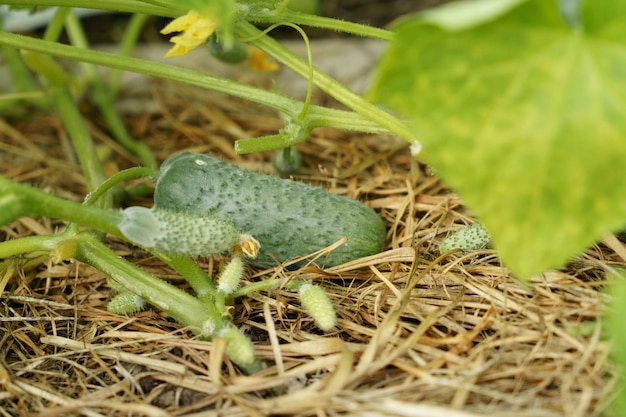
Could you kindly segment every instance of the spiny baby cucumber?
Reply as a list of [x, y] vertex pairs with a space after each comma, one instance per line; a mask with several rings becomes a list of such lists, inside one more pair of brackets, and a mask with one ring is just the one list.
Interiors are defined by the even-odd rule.
[[109, 286], [118, 293], [109, 301], [107, 308], [108, 311], [115, 314], [134, 314], [144, 309], [147, 304], [143, 298], [133, 293], [118, 282], [110, 277], [108, 280]]
[[231, 325], [228, 325], [217, 332], [216, 336], [225, 339], [227, 343], [225, 351], [226, 355], [232, 360], [239, 365], [251, 365], [254, 361], [255, 357], [254, 348], [250, 340], [237, 328]]
[[131, 207], [122, 211], [122, 220], [118, 226], [121, 232], [132, 242], [149, 249], [156, 249], [164, 252], [176, 254], [185, 254], [191, 256], [203, 256], [222, 253], [231, 250], [239, 244], [241, 236], [232, 224], [224, 220], [203, 216], [189, 214], [154, 208]]
[[284, 148], [284, 149], [277, 150], [272, 159], [272, 164], [275, 169], [279, 174], [284, 175], [289, 175], [298, 173], [302, 167], [302, 158], [301, 153], [294, 148]]
[[233, 43], [228, 49], [225, 48], [223, 42], [218, 41], [217, 35], [214, 35], [209, 38], [207, 42], [211, 55], [223, 62], [227, 64], [237, 64], [245, 61], [248, 57], [248, 49], [246, 45], [240, 41], [236, 40]]
[[440, 245], [440, 252], [442, 254], [454, 249], [460, 249], [464, 252], [467, 252], [481, 249], [487, 246], [491, 239], [490, 234], [482, 224], [477, 222], [469, 226], [462, 228], [446, 238]]
[[109, 302], [107, 306], [107, 310], [112, 313], [121, 315], [126, 314], [134, 314], [144, 309], [148, 303], [140, 296], [135, 294], [128, 290], [126, 290], [116, 294]]
[[300, 300], [303, 306], [309, 313], [312, 316], [319, 328], [323, 330], [329, 330], [337, 324], [337, 318], [335, 310], [330, 299], [322, 287], [308, 283], [304, 283], [298, 288]]
[[234, 255], [231, 260], [222, 271], [218, 279], [218, 290], [222, 292], [226, 295], [229, 295], [235, 291], [239, 287], [244, 271], [244, 266], [242, 258], [238, 255]]
[[321, 188], [294, 181], [240, 169], [212, 156], [193, 153], [183, 153], [171, 157], [162, 164], [155, 192], [155, 206], [162, 209], [209, 217], [232, 223], [238, 231], [252, 235], [259, 240], [261, 247], [258, 257], [249, 263], [262, 267], [269, 267], [322, 249], [345, 237], [348, 241], [319, 261], [326, 266], [331, 266], [380, 252], [384, 244], [386, 232], [382, 221], [375, 211], [358, 201], [331, 193]]

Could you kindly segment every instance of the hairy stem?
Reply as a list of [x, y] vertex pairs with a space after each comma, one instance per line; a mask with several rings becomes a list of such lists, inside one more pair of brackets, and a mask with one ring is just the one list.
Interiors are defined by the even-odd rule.
[[110, 177], [105, 181], [95, 190], [86, 197], [85, 202], [86, 205], [91, 205], [105, 194], [110, 189], [121, 182], [129, 179], [138, 178], [143, 178], [147, 177], [155, 179], [158, 177], [159, 171], [155, 169], [146, 167], [135, 167], [120, 171]]
[[[208, 74], [165, 64], [129, 57], [124, 57], [102, 52], [90, 50], [85, 50], [52, 42], [48, 42], [19, 35], [4, 32], [0, 32], [0, 43], [22, 49], [49, 54], [55, 56], [82, 62], [86, 62], [162, 78], [173, 80], [224, 93], [258, 103], [272, 108], [295, 119], [303, 107], [301, 102], [276, 93]], [[390, 133], [389, 128], [375, 120], [353, 112], [326, 108], [318, 106], [310, 106], [308, 116], [312, 127], [320, 126], [349, 130], [355, 130], [371, 133]], [[395, 120], [396, 133], [404, 133], [403, 125], [400, 121], [372, 105], [368, 105], [376, 109], [375, 113], [386, 119]], [[301, 59], [294, 55], [291, 59], [296, 59], [304, 63], [304, 73], [308, 73], [308, 65]], [[345, 90], [349, 91], [339, 83], [334, 80], [335, 84]], [[369, 104], [361, 98], [361, 103]]]
[[5, 259], [14, 256], [26, 253], [41, 252], [49, 252], [53, 250], [60, 241], [64, 239], [61, 235], [38, 235], [36, 236], [30, 236], [17, 239], [8, 240], [0, 242], [0, 259]]
[[[50, 88], [56, 110], [62, 120], [64, 125], [67, 130], [82, 167], [88, 191], [95, 190], [106, 178], [94, 144], [92, 138], [68, 86], [62, 85], [60, 86], [51, 86]], [[110, 207], [110, 202], [103, 200], [101, 207]]]
[[283, 21], [290, 22], [294, 24], [332, 30], [374, 39], [389, 41], [395, 40], [395, 33], [387, 30], [370, 26], [328, 17], [321, 16], [298, 12], [293, 10], [285, 9], [284, 11], [274, 14], [251, 14], [247, 16], [247, 19], [253, 22], [264, 23], [277, 23]]
[[78, 8], [82, 8], [87, 7], [91, 9], [115, 11], [115, 12], [140, 13], [166, 17], [174, 17], [179, 15], [181, 11], [154, 5], [140, 1], [118, 0], [89, 0], [88, 4], [85, 0], [4, 0], [2, 4], [21, 6], [61, 7]]
[[[415, 141], [407, 126], [400, 120], [367, 101], [362, 97], [349, 89], [339, 82], [320, 70], [314, 68], [313, 75], [313, 83], [322, 90], [363, 117], [376, 123], [408, 141]], [[249, 22], [239, 22], [234, 31], [239, 38], [252, 39], [252, 43], [304, 78], [308, 77], [310, 69], [308, 63], [272, 38], [264, 34]]]
[[58, 197], [27, 185], [19, 184], [0, 176], [0, 225], [7, 224], [21, 217], [28, 216], [36, 216], [56, 218], [88, 226], [98, 230], [106, 232], [118, 237], [123, 237], [117, 225], [122, 219], [121, 213], [117, 211], [87, 206]]
[[[121, 212], [115, 210], [103, 209], [66, 200], [44, 192], [36, 188], [16, 183], [0, 176], [0, 227], [24, 216], [37, 216], [57, 218], [78, 224], [86, 225], [95, 230], [106, 232], [114, 236], [125, 239], [118, 226], [122, 218]], [[215, 285], [211, 279], [193, 260], [188, 257], [177, 255], [171, 255], [154, 251], [153, 254], [174, 268], [187, 280], [198, 295], [208, 299], [212, 298], [215, 293]], [[40, 240], [20, 244], [21, 239], [0, 243], [0, 258], [34, 250], [52, 250], [60, 240], [66, 239], [52, 235]], [[146, 168], [127, 171], [129, 173], [146, 171]]]
[[194, 333], [203, 336], [211, 336], [213, 332], [224, 327], [221, 312], [209, 305], [204, 304], [194, 297], [139, 268], [120, 257], [98, 240], [94, 239], [82, 238], [78, 245], [77, 260], [86, 263], [103, 272], [129, 290], [145, 299], [150, 304], [164, 311], [185, 326], [189, 327]]
[[[93, 65], [83, 63], [93, 92], [92, 96], [115, 139], [125, 148], [137, 157], [145, 167], [156, 168], [157, 164], [155, 157], [149, 147], [143, 143], [136, 140], [129, 134], [121, 118], [115, 108], [113, 95], [103, 80], [100, 74]], [[85, 34], [78, 18], [74, 13], [70, 13], [67, 17], [66, 22], [66, 27], [71, 41], [74, 46], [83, 49], [89, 49], [89, 45]]]
[[[121, 41], [119, 49], [119, 54], [122, 56], [130, 56], [138, 41], [144, 26], [150, 15], [136, 13], [131, 17]], [[111, 72], [108, 84], [111, 96], [116, 97], [121, 84], [122, 70], [116, 69]]]

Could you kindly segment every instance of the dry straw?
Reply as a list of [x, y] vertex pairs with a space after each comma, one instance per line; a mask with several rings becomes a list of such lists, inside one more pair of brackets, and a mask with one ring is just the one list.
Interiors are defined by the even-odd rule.
[[[237, 300], [231, 310], [236, 324], [252, 338], [257, 356], [267, 360], [268, 368], [254, 375], [244, 375], [224, 358], [224, 342], [199, 341], [158, 310], [149, 309], [129, 318], [106, 312], [106, 303], [112, 294], [103, 275], [77, 262], [50, 266], [40, 259], [20, 258], [0, 278], [2, 309], [0, 320], [0, 415], [77, 416], [373, 416], [601, 416], [615, 381], [614, 370], [608, 360], [608, 346], [601, 334], [603, 272], [608, 268], [626, 263], [623, 243], [613, 239], [593, 247], [565, 268], [535, 277], [529, 287], [522, 286], [502, 267], [492, 249], [459, 256], [439, 257], [438, 245], [450, 232], [473, 220], [459, 198], [410, 157], [407, 145], [397, 139], [319, 130], [301, 148], [306, 167], [297, 178], [364, 201], [379, 212], [389, 229], [385, 252], [326, 270], [310, 265], [294, 271], [279, 267], [265, 271], [248, 269], [243, 285], [269, 278], [304, 279], [325, 288], [338, 312], [338, 325], [323, 335], [298, 302], [297, 294], [281, 287]], [[269, 155], [236, 156], [232, 150], [233, 139], [267, 134], [281, 125], [278, 117], [239, 101], [159, 84], [148, 98], [159, 105], [129, 117], [134, 134], [156, 150], [161, 160], [179, 149], [212, 153], [251, 169], [270, 171]], [[0, 161], [3, 175], [43, 187], [79, 202], [85, 193], [77, 164], [66, 150], [63, 130], [57, 118], [43, 114], [28, 122], [0, 123]], [[112, 239], [108, 242], [120, 255], [179, 286], [185, 283], [171, 270], [138, 249]], [[62, 225], [49, 220], [25, 218], [1, 230], [2, 239], [53, 232]], [[113, 170], [134, 165], [136, 161], [113, 144], [96, 119], [89, 125], [101, 144], [114, 147], [114, 155], [107, 163]], [[224, 259], [202, 259], [203, 265], [216, 273]]]

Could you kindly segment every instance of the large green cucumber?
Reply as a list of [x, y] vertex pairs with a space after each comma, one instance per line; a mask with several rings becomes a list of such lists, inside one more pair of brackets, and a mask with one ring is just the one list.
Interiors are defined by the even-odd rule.
[[172, 156], [162, 164], [155, 192], [155, 207], [200, 215], [207, 215], [230, 222], [242, 233], [250, 234], [260, 242], [261, 248], [258, 258], [249, 260], [253, 265], [268, 267], [306, 255], [328, 246], [346, 236], [347, 242], [336, 249], [319, 261], [322, 266], [332, 266], [380, 252], [384, 244], [386, 233], [383, 222], [376, 212], [359, 201], [331, 193], [321, 188], [294, 181], [240, 169], [208, 154], [184, 153]]

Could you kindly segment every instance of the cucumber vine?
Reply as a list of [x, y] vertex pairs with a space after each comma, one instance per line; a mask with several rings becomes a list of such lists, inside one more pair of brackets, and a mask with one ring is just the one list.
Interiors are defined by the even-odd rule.
[[[126, 180], [145, 177], [155, 181], [159, 175], [152, 151], [130, 135], [113, 106], [120, 87], [120, 72], [127, 71], [173, 80], [243, 98], [276, 109], [285, 121], [285, 127], [272, 136], [238, 140], [234, 148], [240, 153], [277, 149], [280, 156], [276, 163], [287, 171], [297, 168], [299, 155], [290, 147], [305, 140], [314, 127], [327, 127], [373, 133], [395, 134], [414, 141], [404, 122], [370, 103], [315, 67], [310, 54], [304, 61], [270, 37], [269, 33], [276, 25], [290, 26], [300, 33], [308, 47], [308, 39], [300, 26], [305, 25], [337, 30], [390, 41], [394, 33], [385, 30], [294, 11], [289, 8], [289, 1], [215, 1], [210, 8], [204, 1], [80, 0], [8, 0], [5, 4], [36, 7], [59, 6], [41, 39], [0, 31], [0, 46], [10, 68], [16, 91], [9, 99], [12, 107], [30, 103], [55, 109], [66, 128], [83, 171], [88, 192], [82, 205], [0, 176], [0, 225], [6, 225], [25, 216], [56, 218], [68, 222], [66, 229], [50, 235], [19, 238], [0, 243], [0, 268], [8, 270], [17, 255], [45, 252], [53, 263], [75, 259], [104, 272], [116, 293], [107, 309], [118, 314], [132, 314], [149, 304], [166, 312], [201, 338], [221, 337], [227, 340], [226, 355], [245, 369], [255, 362], [253, 345], [228, 317], [228, 303], [235, 298], [281, 285], [298, 293], [303, 306], [322, 330], [334, 328], [337, 319], [331, 301], [320, 286], [299, 280], [272, 279], [241, 287], [248, 260], [256, 257], [260, 247], [255, 237], [241, 232], [229, 220], [157, 208], [131, 207], [121, 211], [117, 208]], [[238, 61], [249, 44], [307, 79], [309, 84], [306, 100], [301, 101], [270, 91], [200, 72], [129, 57], [148, 15], [174, 18], [162, 31], [172, 35], [173, 48], [167, 56], [182, 55], [209, 42], [221, 55], [238, 46]], [[89, 94], [99, 109], [116, 140], [144, 165], [106, 177], [93, 140], [78, 108], [78, 94]], [[117, 55], [91, 49], [80, 22], [73, 11], [74, 7], [130, 12], [134, 13]], [[104, 242], [106, 233], [141, 247], [172, 267], [190, 283], [195, 295], [188, 294], [115, 254]], [[230, 253], [231, 258], [215, 281], [195, 262], [194, 257]], [[311, 93], [314, 85], [346, 105], [348, 110], [331, 109], [311, 104]], [[68, 73], [57, 63], [57, 59], [69, 59], [82, 63], [83, 76], [76, 76]], [[94, 66], [104, 66], [114, 70], [107, 80]], [[63, 28], [68, 32], [70, 45], [62, 44], [58, 40]], [[257, 23], [269, 26], [265, 31], [256, 28]]]

